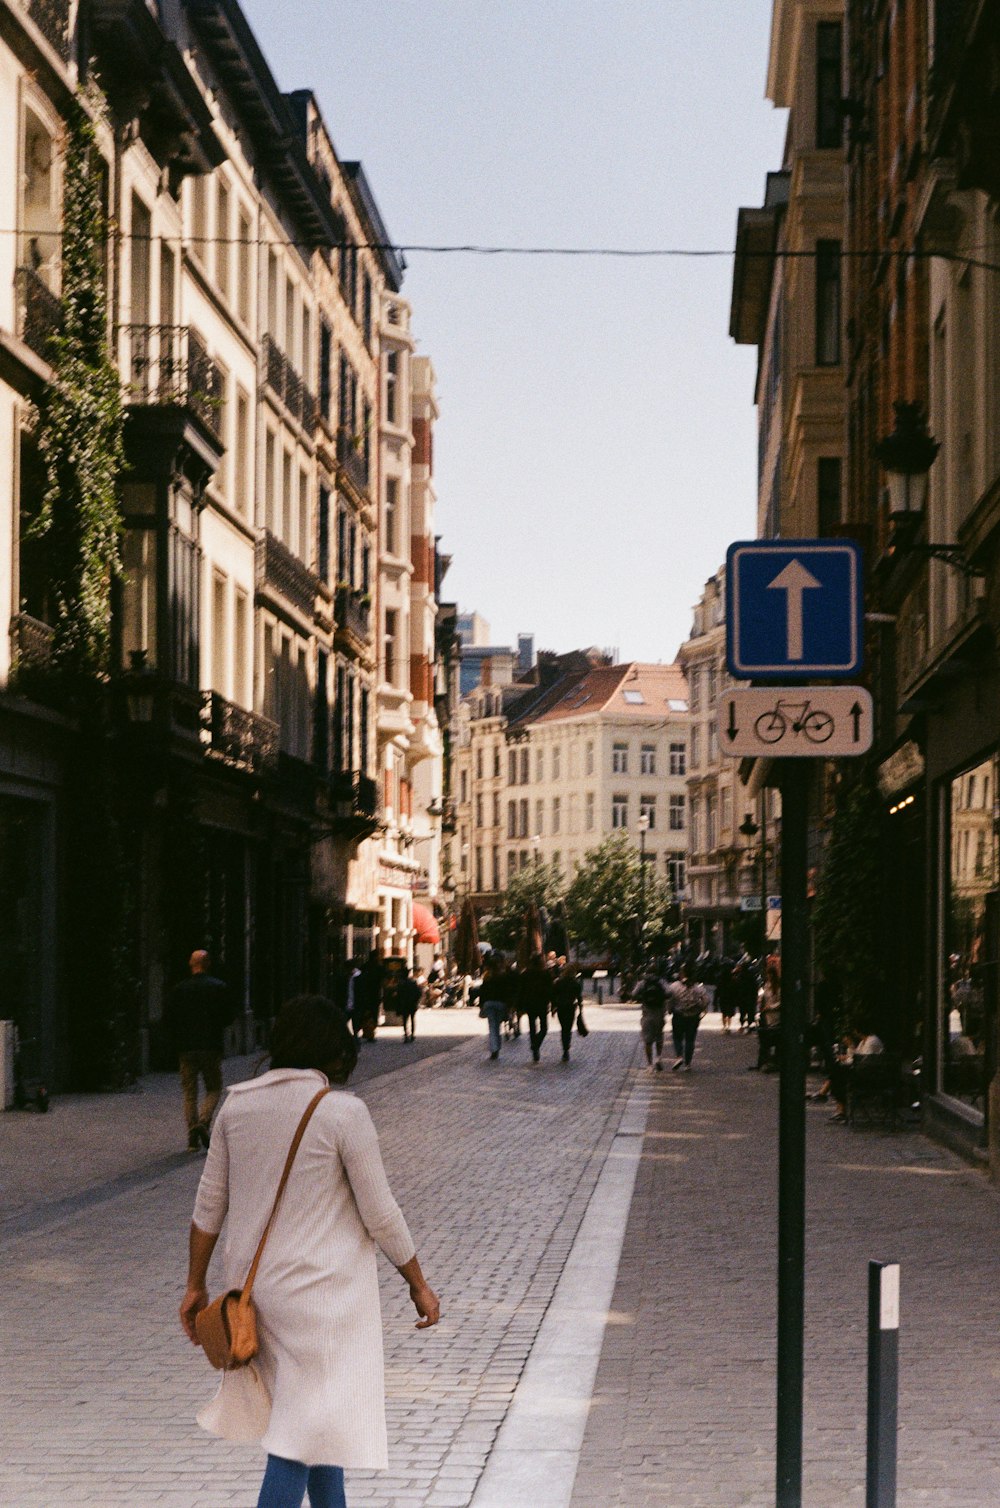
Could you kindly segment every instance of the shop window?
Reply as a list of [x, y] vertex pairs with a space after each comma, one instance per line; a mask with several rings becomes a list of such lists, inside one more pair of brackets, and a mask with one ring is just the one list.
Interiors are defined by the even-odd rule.
[[955, 777], [944, 792], [948, 837], [943, 853], [941, 896], [944, 909], [944, 956], [940, 961], [940, 1026], [939, 1089], [983, 1115], [985, 1106], [988, 1024], [996, 1010], [996, 970], [1000, 868], [994, 810], [997, 797], [998, 759], [995, 754]]

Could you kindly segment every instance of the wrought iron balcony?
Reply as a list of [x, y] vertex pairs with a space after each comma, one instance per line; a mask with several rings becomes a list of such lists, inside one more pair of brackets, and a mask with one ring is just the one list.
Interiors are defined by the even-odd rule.
[[369, 485], [369, 466], [363, 443], [342, 428], [337, 434], [337, 459], [340, 467], [349, 481], [358, 493], [366, 493]]
[[371, 641], [371, 608], [368, 596], [353, 588], [341, 586], [336, 591], [334, 612], [337, 634], [344, 633], [364, 647]]
[[256, 549], [256, 579], [258, 587], [272, 588], [307, 617], [313, 617], [319, 578], [269, 531], [265, 530], [258, 538]]
[[265, 334], [263, 341], [264, 378], [268, 386], [279, 398], [293, 418], [310, 433], [315, 428], [318, 417], [316, 400], [286, 356], [269, 335]]
[[27, 0], [25, 7], [30, 17], [54, 51], [66, 62], [70, 60], [69, 20], [69, 0]]
[[272, 721], [234, 704], [216, 692], [210, 691], [203, 694], [203, 722], [208, 735], [209, 753], [226, 764], [257, 774], [277, 768], [279, 729]]
[[34, 268], [23, 266], [16, 270], [15, 287], [18, 316], [18, 334], [25, 344], [39, 356], [48, 360], [51, 339], [62, 329], [62, 303]]
[[130, 342], [126, 378], [126, 401], [136, 405], [157, 406], [175, 405], [188, 408], [220, 439], [222, 426], [223, 388], [221, 372], [195, 331], [183, 326], [157, 325], [130, 325], [123, 328]]
[[10, 629], [11, 658], [17, 666], [34, 666], [47, 664], [51, 658], [55, 630], [49, 625], [23, 612], [11, 618]]
[[378, 829], [378, 787], [375, 780], [358, 771], [338, 771], [330, 775], [328, 787], [332, 829], [336, 834], [355, 839], [369, 836]]

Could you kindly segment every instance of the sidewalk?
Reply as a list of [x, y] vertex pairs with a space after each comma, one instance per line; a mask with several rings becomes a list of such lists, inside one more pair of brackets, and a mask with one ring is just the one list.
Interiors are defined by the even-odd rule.
[[[691, 1074], [652, 1076], [654, 1096], [571, 1505], [578, 1508], [766, 1508], [774, 1502], [777, 1078], [744, 1071], [755, 1055], [755, 1040], [702, 1030]], [[855, 1130], [829, 1123], [829, 1105], [808, 1106], [808, 1129], [804, 1501], [808, 1508], [847, 1508], [864, 1503], [867, 1267], [869, 1258], [901, 1263], [899, 1508], [990, 1508], [1000, 1502], [1000, 1336], [995, 1319], [1000, 1263], [1000, 1197], [982, 1175], [913, 1131]]]
[[[146, 1075], [137, 1085], [116, 1094], [75, 1094], [54, 1096], [48, 1114], [10, 1111], [0, 1115], [0, 1239], [29, 1230], [115, 1196], [188, 1163], [178, 1075], [172, 1072]], [[380, 1027], [374, 1043], [363, 1043], [352, 1082], [354, 1087], [412, 1062], [449, 1049], [479, 1031], [473, 1010], [435, 1010], [418, 1012], [416, 1042], [403, 1044], [401, 1027]], [[262, 1055], [228, 1057], [224, 1063], [224, 1081], [228, 1086], [252, 1075]]]

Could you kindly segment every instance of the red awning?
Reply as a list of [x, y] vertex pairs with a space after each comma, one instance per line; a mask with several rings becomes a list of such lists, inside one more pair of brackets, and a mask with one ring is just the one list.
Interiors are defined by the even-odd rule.
[[436, 944], [440, 943], [440, 933], [438, 923], [431, 911], [426, 906], [413, 902], [413, 924], [416, 931], [416, 936], [415, 940], [419, 943]]

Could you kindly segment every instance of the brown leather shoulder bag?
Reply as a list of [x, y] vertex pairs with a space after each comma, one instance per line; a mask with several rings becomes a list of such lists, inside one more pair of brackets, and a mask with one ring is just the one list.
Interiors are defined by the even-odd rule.
[[197, 1338], [212, 1366], [220, 1370], [233, 1370], [246, 1366], [258, 1352], [257, 1318], [251, 1295], [258, 1267], [279, 1206], [293, 1163], [306, 1128], [321, 1099], [332, 1090], [326, 1086], [313, 1097], [302, 1116], [289, 1149], [273, 1205], [243, 1287], [230, 1289], [198, 1313], [195, 1320]]

